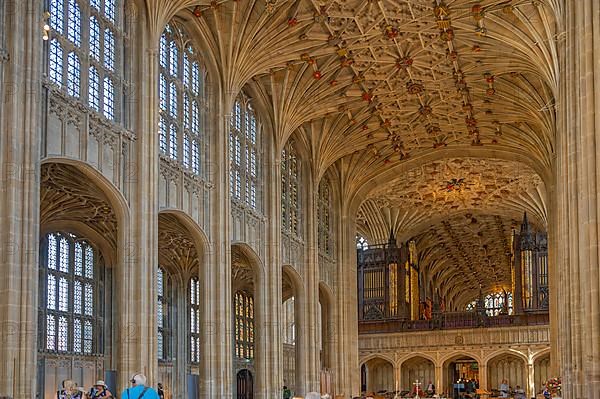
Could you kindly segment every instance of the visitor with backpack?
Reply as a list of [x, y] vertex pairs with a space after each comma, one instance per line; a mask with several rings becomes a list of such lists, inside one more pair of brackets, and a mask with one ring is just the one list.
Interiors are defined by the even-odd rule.
[[125, 389], [121, 395], [121, 399], [159, 399], [157, 392], [152, 388], [146, 385], [147, 381], [146, 376], [140, 373], [132, 376], [130, 382], [132, 386], [129, 388]]

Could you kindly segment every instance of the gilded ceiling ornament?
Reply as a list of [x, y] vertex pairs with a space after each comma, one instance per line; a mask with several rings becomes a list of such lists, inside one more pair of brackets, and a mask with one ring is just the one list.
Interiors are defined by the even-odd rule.
[[445, 191], [450, 192], [459, 192], [463, 190], [464, 188], [464, 178], [453, 178], [445, 183], [444, 187]]

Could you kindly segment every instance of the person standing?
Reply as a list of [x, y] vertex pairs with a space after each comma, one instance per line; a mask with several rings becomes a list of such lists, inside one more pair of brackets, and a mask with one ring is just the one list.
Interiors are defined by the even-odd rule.
[[506, 379], [503, 379], [502, 382], [499, 387], [500, 395], [501, 398], [508, 398], [510, 389], [508, 383]]
[[292, 395], [291, 390], [286, 386], [284, 386], [283, 389], [283, 399], [291, 399]]
[[435, 394], [435, 385], [431, 382], [433, 381], [429, 381], [428, 386], [427, 384], [426, 392], [428, 395], [432, 395]]
[[121, 395], [121, 399], [159, 399], [157, 392], [152, 388], [146, 385], [147, 383], [147, 379], [145, 375], [139, 373], [133, 375], [130, 381], [131, 387], [124, 390]]
[[162, 383], [158, 383], [157, 386], [157, 391], [159, 398], [159, 399], [163, 399], [165, 398], [164, 391]]

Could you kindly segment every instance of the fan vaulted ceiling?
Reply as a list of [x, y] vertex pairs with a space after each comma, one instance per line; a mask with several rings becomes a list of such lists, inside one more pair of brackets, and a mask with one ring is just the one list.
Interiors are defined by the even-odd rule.
[[[157, 38], [166, 22], [176, 14], [185, 24], [193, 25], [214, 60], [224, 92], [234, 94], [246, 86], [267, 113], [262, 116], [272, 128], [279, 149], [294, 134], [307, 146], [316, 178], [320, 178], [329, 167], [340, 179], [342, 197], [349, 209], [358, 210], [358, 229], [372, 240], [380, 240], [393, 228], [401, 235], [418, 238], [423, 251], [442, 246], [455, 248], [451, 257], [440, 251], [431, 251], [428, 261], [434, 274], [441, 279], [450, 275], [436, 272], [436, 264], [462, 271], [465, 281], [489, 286], [507, 281], [507, 269], [503, 254], [510, 229], [526, 209], [541, 228], [547, 220], [546, 185], [551, 174], [555, 128], [554, 95], [557, 88], [557, 66], [556, 45], [561, 36], [553, 16], [561, 11], [557, 0], [330, 0], [240, 0], [236, 1], [146, 0]], [[456, 254], [456, 248], [463, 248], [464, 254]]]

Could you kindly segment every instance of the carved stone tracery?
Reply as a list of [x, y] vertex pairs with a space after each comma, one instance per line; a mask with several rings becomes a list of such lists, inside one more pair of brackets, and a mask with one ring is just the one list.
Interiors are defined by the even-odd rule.
[[42, 226], [49, 223], [56, 222], [63, 223], [69, 221], [80, 222], [91, 228], [108, 241], [115, 251], [117, 247], [117, 218], [110, 201], [102, 190], [86, 175], [74, 167], [66, 164], [51, 163], [42, 165], [41, 170], [41, 199], [40, 222]]

